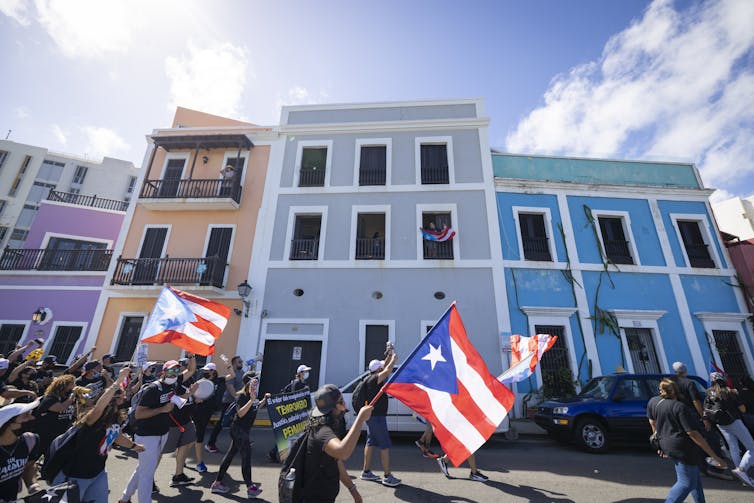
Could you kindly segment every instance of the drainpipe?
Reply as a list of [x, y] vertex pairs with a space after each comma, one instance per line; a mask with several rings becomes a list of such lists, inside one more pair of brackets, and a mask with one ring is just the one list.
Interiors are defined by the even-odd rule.
[[191, 180], [193, 176], [194, 169], [196, 161], [200, 147], [200, 143], [197, 143], [195, 150], [193, 159], [190, 171], [188, 180]]

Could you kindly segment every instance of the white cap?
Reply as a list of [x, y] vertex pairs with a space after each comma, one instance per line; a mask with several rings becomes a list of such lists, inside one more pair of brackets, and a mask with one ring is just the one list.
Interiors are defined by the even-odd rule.
[[308, 366], [303, 364], [301, 365], [299, 365], [297, 369], [297, 374], [303, 372], [309, 371], [312, 369]]
[[0, 369], [7, 369], [9, 366], [9, 360], [8, 360], [4, 358], [0, 358]]
[[14, 403], [0, 408], [0, 427], [4, 425], [15, 417], [25, 413], [35, 408], [39, 405], [39, 398], [33, 402], [24, 404]]
[[206, 364], [205, 365], [201, 370], [203, 370], [216, 371], [217, 369], [216, 363], [210, 362]]
[[369, 368], [370, 372], [374, 372], [378, 370], [382, 367], [384, 366], [384, 362], [380, 360], [374, 359], [375, 360], [371, 360], [369, 364]]

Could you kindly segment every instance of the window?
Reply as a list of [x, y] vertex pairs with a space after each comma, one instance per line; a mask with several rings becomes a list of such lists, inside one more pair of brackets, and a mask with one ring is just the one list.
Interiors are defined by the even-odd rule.
[[73, 179], [71, 183], [79, 185], [83, 183], [87, 173], [88, 169], [86, 166], [77, 165], [76, 168]]
[[650, 399], [652, 395], [650, 395], [642, 379], [636, 378], [624, 378], [619, 380], [613, 395], [614, 400], [625, 401], [645, 401]]
[[68, 361], [73, 350], [81, 335], [83, 328], [82, 326], [58, 326], [55, 331], [53, 338], [48, 350], [48, 354], [56, 356], [59, 362], [66, 362]]
[[26, 203], [37, 205], [41, 201], [47, 199], [49, 195], [50, 190], [54, 190], [57, 185], [43, 182], [35, 181], [32, 186], [27, 197]]
[[72, 270], [76, 271], [105, 270], [109, 264], [109, 256], [106, 252], [107, 244], [99, 242], [92, 242], [67, 238], [50, 237], [39, 269], [48, 270]]
[[525, 260], [538, 261], [552, 261], [545, 222], [545, 215], [532, 213], [519, 213], [518, 216], [522, 248]]
[[365, 367], [371, 360], [376, 359], [382, 360], [385, 358], [386, 344], [389, 339], [389, 325], [366, 324], [365, 329], [365, 334], [364, 357]]
[[323, 146], [317, 147], [302, 147], [300, 170], [299, 173], [299, 187], [323, 187], [325, 184], [328, 148]]
[[184, 158], [175, 158], [171, 159], [168, 159], [163, 172], [162, 179], [159, 184], [158, 197], [173, 197], [177, 196], [180, 186], [181, 179], [186, 161]]
[[14, 229], [11, 234], [10, 240], [13, 241], [20, 241], [22, 244], [24, 240], [25, 241], [29, 231], [26, 229], [14, 228]]
[[246, 158], [234, 156], [225, 159], [224, 167], [231, 166], [233, 169], [232, 173], [228, 176], [223, 178], [220, 188], [220, 196], [225, 197], [234, 197], [239, 189], [242, 180]]
[[132, 194], [135, 187], [135, 184], [137, 180], [137, 177], [133, 176], [129, 176], [129, 182], [127, 190], [127, 194]]
[[1, 216], [3, 212], [7, 203], [6, 200], [0, 200], [0, 214]]
[[15, 196], [20, 185], [31, 161], [32, 157], [27, 155], [24, 160], [13, 182], [9, 191], [9, 196]]
[[290, 260], [318, 260], [320, 233], [321, 229], [322, 215], [296, 215], [293, 238], [291, 242], [290, 252], [289, 256]]
[[8, 323], [0, 325], [0, 354], [1, 354], [7, 357], [10, 353], [16, 349], [16, 346], [20, 340], [26, 327], [24, 324], [6, 324]]
[[538, 334], [548, 334], [559, 337], [551, 349], [543, 354], [540, 364], [540, 369], [542, 380], [542, 384], [546, 391], [548, 396], [566, 396], [574, 394], [575, 390], [573, 382], [575, 379], [571, 368], [568, 348], [566, 344], [565, 331], [564, 326], [546, 325], [535, 325], [535, 332]]
[[633, 372], [639, 374], [645, 374], [662, 373], [655, 348], [654, 340], [650, 329], [646, 328], [624, 328], [625, 337], [630, 356], [633, 366]]
[[677, 224], [688, 259], [688, 263], [690, 267], [707, 268], [715, 268], [715, 263], [710, 254], [708, 245], [705, 240], [701, 230], [699, 221], [685, 220], [677, 220]]
[[55, 182], [59, 181], [63, 171], [65, 164], [61, 162], [59, 162], [48, 160], [43, 160], [37, 175], [37, 179], [46, 180], [50, 181]]
[[141, 328], [144, 320], [144, 316], [125, 316], [123, 318], [118, 338], [118, 342], [116, 346], [114, 360], [117, 361], [130, 361], [133, 355], [140, 336]]
[[0, 150], [0, 168], [1, 170], [3, 166], [9, 155], [9, 152]]
[[80, 189], [78, 188], [72, 187], [67, 191], [71, 194], [76, 195], [80, 194]]
[[[453, 246], [453, 239], [452, 237], [443, 241], [435, 241], [422, 239], [423, 255], [424, 259], [454, 259]], [[422, 228], [431, 231], [441, 231], [452, 227], [451, 212], [424, 212], [422, 215]]]
[[449, 184], [449, 169], [447, 144], [421, 144], [420, 149], [421, 184]]
[[735, 382], [742, 377], [748, 374], [744, 356], [738, 338], [738, 332], [733, 330], [712, 330], [715, 345], [721, 361], [722, 367], [726, 372]]
[[0, 227], [0, 243], [4, 239], [7, 233], [8, 229], [8, 227], [7, 226], [4, 226]]
[[384, 260], [385, 256], [385, 213], [359, 213], [357, 216], [357, 226], [355, 259], [360, 260]]
[[388, 150], [386, 145], [372, 146], [365, 145], [360, 147], [359, 181], [359, 185], [363, 186], [386, 185], [387, 163], [387, 152]]
[[205, 272], [200, 275], [200, 284], [205, 285], [211, 285], [222, 288], [224, 281], [232, 240], [234, 227], [212, 227], [210, 231], [204, 256], [207, 258], [206, 262], [207, 268]]
[[598, 216], [600, 230], [602, 238], [602, 243], [606, 258], [616, 264], [634, 264], [634, 263], [624, 229], [623, 220], [621, 217], [606, 216]]

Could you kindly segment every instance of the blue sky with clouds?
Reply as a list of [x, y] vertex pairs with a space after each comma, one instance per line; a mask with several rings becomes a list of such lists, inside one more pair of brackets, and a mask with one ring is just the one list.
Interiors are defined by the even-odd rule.
[[280, 105], [466, 97], [486, 98], [492, 147], [511, 152], [696, 162], [707, 185], [720, 189], [714, 199], [754, 193], [754, 1], [626, 0], [473, 1], [359, 1], [129, 0], [0, 0], [0, 61], [3, 69], [0, 138], [12, 129], [10, 139], [95, 158], [105, 154], [141, 162], [145, 146], [144, 136], [154, 128], [169, 126], [176, 104], [269, 126], [278, 122]]

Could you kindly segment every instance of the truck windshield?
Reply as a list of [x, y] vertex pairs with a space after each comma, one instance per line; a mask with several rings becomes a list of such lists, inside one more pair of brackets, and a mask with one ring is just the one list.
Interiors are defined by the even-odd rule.
[[590, 380], [582, 390], [579, 396], [600, 399], [607, 399], [614, 386], [616, 378], [614, 377], [601, 377]]

